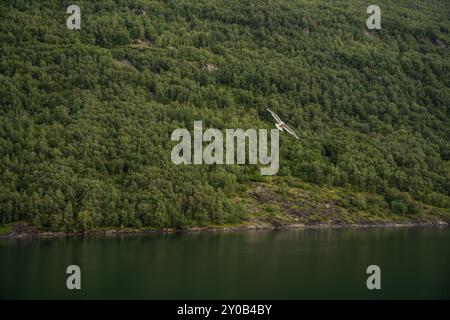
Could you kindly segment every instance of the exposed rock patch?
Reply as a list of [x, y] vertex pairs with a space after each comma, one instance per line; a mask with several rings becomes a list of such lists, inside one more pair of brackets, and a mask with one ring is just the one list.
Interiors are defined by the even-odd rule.
[[444, 42], [438, 39], [434, 39], [433, 38], [432, 43], [435, 45], [441, 48], [445, 48], [446, 46]]
[[135, 69], [135, 68], [128, 59], [124, 58], [126, 59], [116, 60], [114, 60], [114, 63], [118, 64], [116, 65], [124, 66], [134, 69]]
[[219, 69], [218, 68], [217, 66], [213, 64], [207, 63], [208, 64], [204, 64], [203, 68], [204, 66], [204, 70], [205, 68], [208, 72], [212, 72]]
[[132, 44], [128, 45], [129, 47], [139, 49], [144, 49], [153, 47], [153, 42], [147, 39], [143, 40], [138, 39]]

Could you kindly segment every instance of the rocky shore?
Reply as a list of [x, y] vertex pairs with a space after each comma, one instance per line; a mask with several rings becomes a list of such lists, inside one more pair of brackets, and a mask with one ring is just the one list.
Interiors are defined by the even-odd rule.
[[44, 238], [78, 236], [91, 236], [95, 235], [106, 236], [131, 235], [153, 234], [162, 233], [185, 233], [208, 232], [243, 232], [267, 230], [287, 230], [298, 229], [357, 228], [370, 228], [379, 227], [392, 228], [415, 227], [448, 227], [449, 223], [445, 221], [435, 221], [431, 222], [408, 222], [404, 223], [390, 222], [375, 223], [373, 222], [362, 223], [340, 224], [319, 223], [311, 224], [305, 224], [297, 223], [293, 224], [275, 225], [263, 222], [253, 222], [235, 226], [224, 226], [196, 227], [176, 228], [142, 229], [127, 228], [117, 229], [98, 230], [69, 232], [56, 232], [40, 231], [30, 227], [21, 227], [17, 230], [6, 233], [0, 234], [0, 238], [10, 238], [14, 239], [35, 237]]

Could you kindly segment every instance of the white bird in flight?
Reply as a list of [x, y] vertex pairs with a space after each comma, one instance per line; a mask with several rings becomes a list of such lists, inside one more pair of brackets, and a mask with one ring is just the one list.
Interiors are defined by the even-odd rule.
[[270, 112], [272, 116], [276, 121], [275, 126], [281, 131], [285, 130], [292, 135], [297, 139], [299, 139], [299, 138], [294, 131], [281, 120], [278, 115], [266, 107], [266, 109]]

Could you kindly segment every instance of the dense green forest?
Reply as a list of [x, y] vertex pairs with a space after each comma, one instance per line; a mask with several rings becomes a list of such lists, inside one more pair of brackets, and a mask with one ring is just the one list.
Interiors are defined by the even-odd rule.
[[[41, 230], [68, 231], [108, 228], [178, 227], [238, 224], [258, 220], [270, 223], [305, 222], [417, 221], [450, 220], [450, 1], [420, 0], [376, 1], [382, 12], [382, 30], [366, 30], [368, 1], [208, 0], [131, 1], [44, 1], [2, 0], [0, 11], [0, 158], [0, 226], [23, 220]], [[300, 136], [298, 141], [283, 132], [280, 136], [280, 170], [276, 177], [261, 177], [258, 166], [220, 165], [174, 165], [170, 159], [172, 131], [177, 128], [192, 128], [194, 120], [202, 120], [206, 128], [273, 128], [273, 121], [265, 106], [277, 112]], [[66, 9], [72, 3], [81, 7], [81, 30], [68, 30]]]

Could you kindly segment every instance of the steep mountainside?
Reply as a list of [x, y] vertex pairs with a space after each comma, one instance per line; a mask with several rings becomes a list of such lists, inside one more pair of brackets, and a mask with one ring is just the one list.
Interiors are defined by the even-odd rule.
[[[254, 1], [189, 0], [173, 1], [78, 1], [81, 11], [81, 30], [67, 30], [66, 25], [68, 1], [10, 1], [1, 1], [0, 99], [0, 226], [23, 220], [40, 229], [56, 231], [89, 230], [103, 228], [172, 227], [226, 225], [263, 221], [275, 224], [332, 222], [423, 221], [450, 220], [450, 2], [433, 0], [376, 1], [382, 11], [382, 30], [366, 30], [367, 1], [286, 0]], [[202, 120], [205, 128], [273, 128], [273, 121], [265, 106], [277, 112], [299, 135], [299, 141], [284, 133], [280, 134], [280, 169], [276, 177], [262, 177], [256, 165], [174, 165], [170, 157], [172, 147], [171, 134], [177, 127], [192, 130], [194, 120]]]

